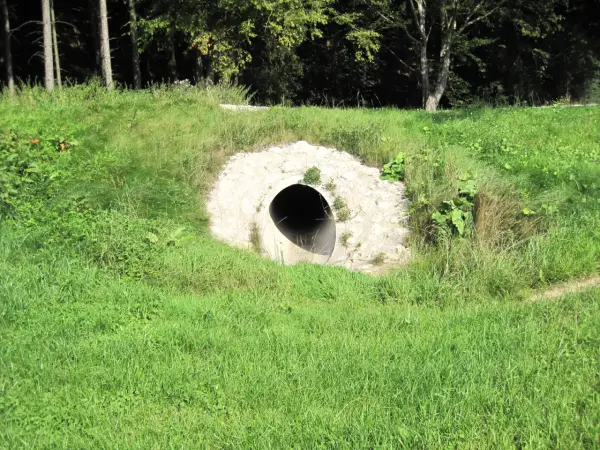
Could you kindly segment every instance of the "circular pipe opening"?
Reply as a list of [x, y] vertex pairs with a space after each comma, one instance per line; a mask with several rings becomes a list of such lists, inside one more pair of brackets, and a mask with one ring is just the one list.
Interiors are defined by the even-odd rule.
[[293, 244], [308, 252], [318, 255], [331, 256], [335, 247], [336, 239], [336, 231], [335, 222], [332, 217], [329, 204], [319, 192], [308, 186], [297, 184], [288, 187], [279, 192], [270, 204], [269, 211], [270, 216], [280, 233]]

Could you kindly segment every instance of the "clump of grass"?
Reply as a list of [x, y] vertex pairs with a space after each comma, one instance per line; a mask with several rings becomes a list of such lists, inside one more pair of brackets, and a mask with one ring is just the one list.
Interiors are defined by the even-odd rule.
[[[265, 197], [267, 195], [263, 195], [260, 199], [259, 202], [256, 207], [256, 212], [259, 214], [263, 207], [263, 201], [264, 203]], [[269, 189], [271, 189], [271, 186], [269, 186]]]
[[372, 265], [376, 266], [380, 266], [383, 265], [386, 259], [386, 255], [383, 253], [379, 253], [370, 261]]
[[351, 212], [349, 208], [345, 199], [339, 196], [336, 196], [332, 206], [335, 211], [338, 222], [346, 222], [351, 219]]
[[506, 190], [498, 192], [486, 186], [480, 189], [475, 200], [475, 231], [478, 241], [492, 247], [503, 248], [513, 245], [515, 241], [531, 235], [535, 232], [537, 218], [521, 215], [522, 208], [519, 200], [516, 195]]
[[256, 253], [261, 254], [262, 252], [262, 242], [260, 234], [259, 228], [256, 222], [252, 222], [250, 229], [249, 238], [250, 243], [252, 248]]
[[348, 248], [350, 239], [353, 235], [352, 232], [344, 232], [340, 237], [340, 243], [343, 247]]
[[336, 185], [333, 180], [334, 179], [330, 179], [324, 186], [325, 189], [330, 192], [333, 193], [335, 192], [337, 186]]
[[313, 166], [306, 171], [304, 175], [303, 182], [308, 185], [317, 185], [321, 183], [321, 172], [319, 168], [315, 166]]

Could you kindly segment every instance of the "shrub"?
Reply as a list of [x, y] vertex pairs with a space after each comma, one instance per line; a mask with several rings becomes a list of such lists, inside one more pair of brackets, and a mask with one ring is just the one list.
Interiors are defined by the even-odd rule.
[[57, 163], [62, 153], [67, 151], [73, 145], [65, 138], [52, 139], [34, 138], [24, 138], [11, 131], [7, 136], [0, 136], [0, 218], [14, 215], [32, 208], [32, 202], [43, 202], [49, 199], [57, 188], [58, 181], [67, 174], [60, 170]]
[[464, 174], [458, 180], [458, 194], [452, 199], [444, 201], [431, 216], [435, 224], [439, 227], [448, 229], [460, 236], [464, 236], [469, 234], [473, 231], [474, 217], [473, 210], [475, 197], [477, 193], [477, 186], [475, 182], [469, 174]]
[[390, 162], [383, 167], [382, 173], [380, 178], [383, 180], [394, 181], [403, 181], [405, 178], [405, 156], [403, 152], [400, 152], [393, 161]]
[[317, 185], [321, 183], [321, 172], [319, 168], [313, 166], [306, 171], [303, 180], [304, 183], [308, 185]]

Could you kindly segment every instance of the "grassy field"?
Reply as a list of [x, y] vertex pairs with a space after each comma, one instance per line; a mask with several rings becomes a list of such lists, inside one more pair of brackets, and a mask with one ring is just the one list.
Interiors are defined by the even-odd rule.
[[[217, 104], [245, 102], [245, 91], [231, 88], [153, 90], [105, 93], [100, 87], [81, 85], [50, 96], [39, 89], [22, 92], [15, 101], [0, 99], [0, 448], [600, 448], [600, 289], [592, 289], [554, 301], [527, 302], [532, 291], [600, 272], [600, 108], [482, 109], [427, 114], [419, 111], [280, 108], [251, 113], [223, 112]], [[376, 278], [338, 268], [307, 265], [286, 267], [210, 239], [204, 205], [206, 192], [230, 154], [301, 139], [350, 151], [369, 164], [381, 166], [402, 151], [406, 156], [406, 181], [411, 199], [412, 263]], [[445, 216], [455, 210], [461, 214], [464, 230]]]

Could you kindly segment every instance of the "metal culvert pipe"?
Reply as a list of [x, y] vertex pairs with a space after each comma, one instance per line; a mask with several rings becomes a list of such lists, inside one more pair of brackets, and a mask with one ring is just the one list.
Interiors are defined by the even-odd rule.
[[303, 254], [312, 254], [316, 258], [321, 260], [330, 258], [334, 250], [336, 242], [336, 226], [328, 202], [318, 191], [309, 186], [298, 184], [294, 184], [280, 191], [274, 198], [269, 207], [269, 213], [274, 225], [290, 244], [301, 249]]

